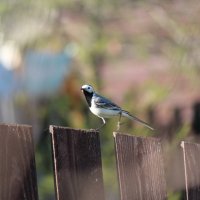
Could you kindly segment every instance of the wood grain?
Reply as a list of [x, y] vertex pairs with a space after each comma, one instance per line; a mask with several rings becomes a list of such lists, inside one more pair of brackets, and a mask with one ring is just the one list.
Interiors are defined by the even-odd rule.
[[52, 138], [52, 145], [54, 165], [55, 186], [56, 190], [56, 194], [57, 200], [103, 200], [104, 198], [103, 178], [102, 173], [101, 152], [100, 148], [99, 133], [94, 131], [76, 130], [69, 128], [50, 126], [50, 130]]
[[0, 200], [37, 200], [38, 198], [36, 172], [33, 141], [32, 134], [32, 130], [30, 126], [22, 125], [11, 125], [1, 124], [0, 127]]
[[117, 163], [118, 175], [120, 190], [121, 200], [163, 200], [167, 199], [166, 190], [166, 185], [162, 154], [161, 146], [159, 140], [155, 138], [145, 138], [132, 136], [124, 134], [114, 133], [115, 144]]
[[200, 144], [194, 143], [186, 142], [182, 141], [181, 145], [183, 152], [184, 163], [185, 179], [186, 194], [185, 195], [187, 200], [199, 200], [200, 198]]

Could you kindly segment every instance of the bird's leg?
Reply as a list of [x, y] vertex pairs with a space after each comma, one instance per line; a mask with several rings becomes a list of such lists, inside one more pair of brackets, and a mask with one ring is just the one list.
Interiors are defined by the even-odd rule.
[[117, 126], [117, 131], [119, 131], [120, 130], [121, 120], [122, 113], [120, 111], [119, 116], [119, 118]]
[[99, 131], [106, 123], [106, 122], [104, 118], [101, 118], [103, 122], [103, 124], [99, 127], [96, 129], [94, 130]]

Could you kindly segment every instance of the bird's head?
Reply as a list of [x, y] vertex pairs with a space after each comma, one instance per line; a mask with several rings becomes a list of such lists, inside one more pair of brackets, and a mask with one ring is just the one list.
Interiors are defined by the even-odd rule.
[[88, 93], [92, 94], [94, 91], [93, 87], [90, 85], [83, 85], [81, 88], [82, 91]]

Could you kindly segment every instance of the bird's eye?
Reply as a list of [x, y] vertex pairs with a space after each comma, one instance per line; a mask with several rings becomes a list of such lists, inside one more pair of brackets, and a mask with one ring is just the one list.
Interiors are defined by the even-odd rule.
[[89, 90], [90, 88], [91, 87], [86, 88]]

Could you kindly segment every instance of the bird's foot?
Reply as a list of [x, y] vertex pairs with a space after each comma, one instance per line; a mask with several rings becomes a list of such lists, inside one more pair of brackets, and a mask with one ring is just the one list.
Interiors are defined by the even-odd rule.
[[104, 125], [103, 123], [101, 126], [95, 129], [92, 130], [96, 130], [94, 131], [99, 132], [102, 128]]
[[115, 131], [120, 131], [121, 124], [122, 125], [126, 124], [124, 123], [126, 122], [118, 122], [117, 125], [117, 130]]
[[94, 129], [96, 132], [99, 132], [101, 128], [101, 127]]
[[119, 121], [117, 124], [117, 131], [121, 130], [120, 129], [120, 127], [121, 123]]
[[92, 128], [88, 129], [91, 131], [98, 131], [98, 129]]

